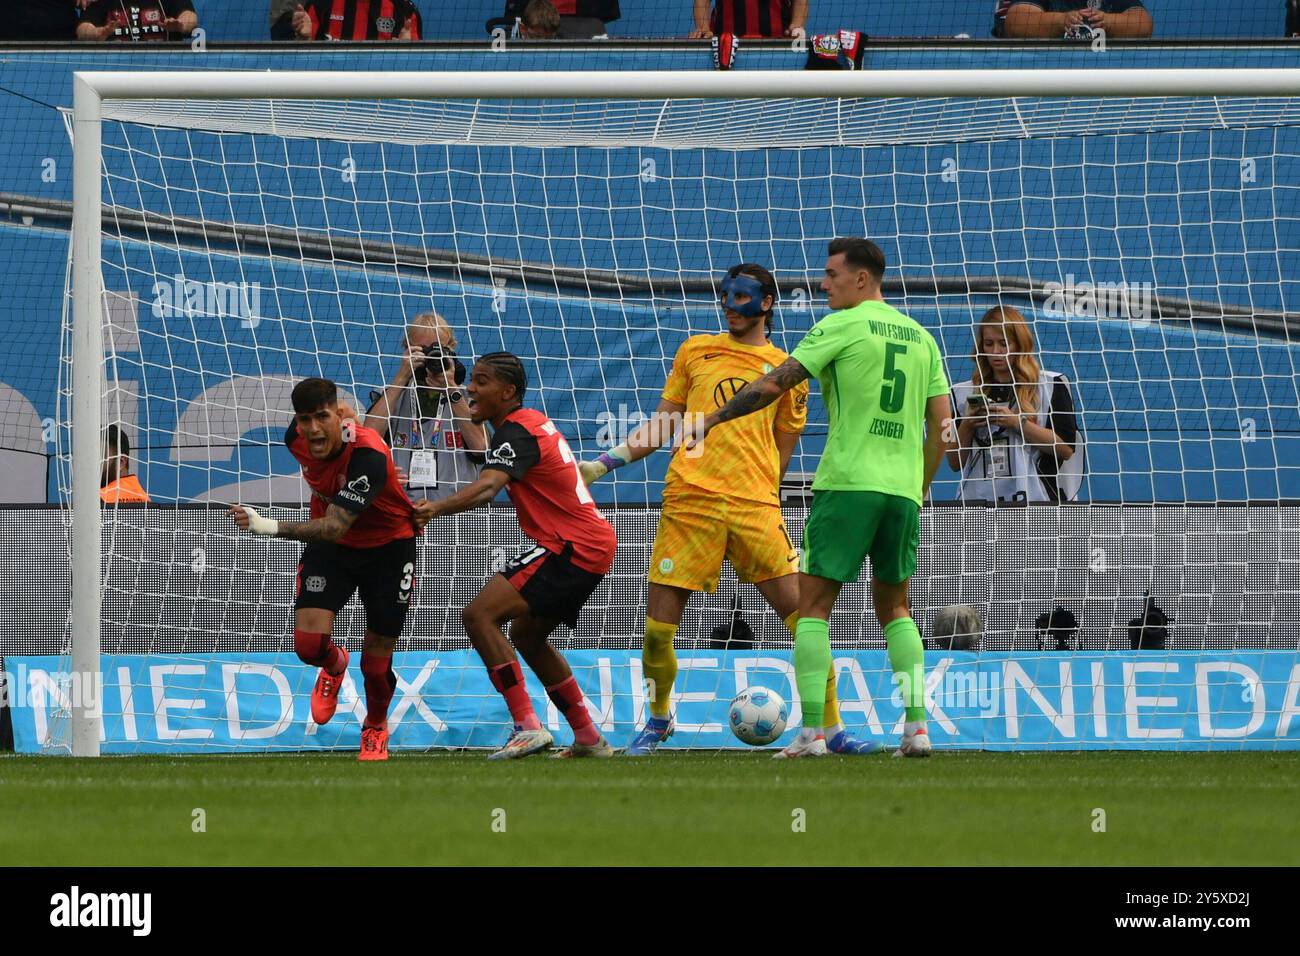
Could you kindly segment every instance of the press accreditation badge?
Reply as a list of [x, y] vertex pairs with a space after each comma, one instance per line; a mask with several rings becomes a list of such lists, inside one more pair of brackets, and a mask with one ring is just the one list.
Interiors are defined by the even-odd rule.
[[409, 486], [415, 488], [422, 488], [437, 487], [437, 455], [431, 451], [417, 450], [412, 453], [408, 470]]
[[994, 438], [988, 451], [989, 461], [987, 472], [989, 478], [1006, 478], [1011, 477], [1010, 458], [1010, 452], [1008, 440], [1004, 438]]

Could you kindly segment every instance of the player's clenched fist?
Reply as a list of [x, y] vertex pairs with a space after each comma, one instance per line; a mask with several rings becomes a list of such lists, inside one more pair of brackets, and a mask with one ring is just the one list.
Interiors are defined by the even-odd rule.
[[251, 508], [243, 506], [235, 505], [228, 508], [228, 513], [233, 517], [238, 528], [257, 535], [272, 536], [276, 535], [279, 529], [278, 521], [262, 517], [258, 512]]
[[420, 533], [428, 522], [435, 516], [435, 511], [434, 502], [427, 500], [413, 501], [414, 511], [412, 517], [416, 532]]

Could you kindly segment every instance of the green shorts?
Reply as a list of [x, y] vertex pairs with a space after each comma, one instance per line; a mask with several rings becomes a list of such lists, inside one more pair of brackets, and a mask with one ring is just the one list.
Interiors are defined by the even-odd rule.
[[801, 569], [804, 573], [846, 583], [855, 582], [859, 577], [865, 557], [870, 554], [872, 574], [886, 583], [897, 584], [909, 579], [916, 570], [919, 539], [919, 506], [909, 498], [871, 491], [824, 491], [814, 491], [812, 507], [804, 530]]

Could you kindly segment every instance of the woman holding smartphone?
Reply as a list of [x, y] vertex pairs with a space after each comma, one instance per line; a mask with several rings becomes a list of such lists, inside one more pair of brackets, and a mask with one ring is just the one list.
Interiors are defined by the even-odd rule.
[[946, 454], [950, 465], [962, 475], [960, 498], [966, 502], [1015, 503], [1069, 501], [1076, 497], [1082, 480], [1084, 456], [1072, 394], [1067, 380], [1060, 373], [1043, 370], [1035, 357], [1033, 336], [1023, 315], [1013, 307], [999, 306], [989, 310], [977, 324], [973, 378], [953, 386], [953, 407], [957, 414], [955, 443]]

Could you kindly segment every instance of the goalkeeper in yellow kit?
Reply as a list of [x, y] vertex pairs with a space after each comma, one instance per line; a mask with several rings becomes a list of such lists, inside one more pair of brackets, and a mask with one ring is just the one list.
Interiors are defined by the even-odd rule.
[[[678, 668], [673, 642], [687, 601], [693, 591], [717, 591], [723, 557], [730, 559], [741, 582], [752, 582], [792, 633], [798, 616], [798, 554], [785, 527], [780, 509], [779, 485], [806, 421], [808, 388], [806, 384], [788, 392], [765, 411], [716, 428], [709, 455], [675, 451], [665, 482], [662, 510], [650, 563], [643, 665], [650, 696], [650, 717], [625, 750], [629, 756], [649, 756], [674, 730], [670, 695]], [[729, 270], [722, 284], [721, 303], [729, 330], [725, 333], [692, 336], [679, 348], [654, 417], [636, 429], [624, 444], [579, 467], [587, 484], [622, 466], [646, 457], [672, 439], [672, 420], [715, 412], [747, 384], [780, 366], [789, 356], [768, 341], [777, 293], [774, 277], [762, 266], [744, 263]], [[777, 757], [825, 755], [828, 751], [861, 755], [883, 749], [880, 743], [856, 740], [844, 730], [838, 715], [834, 664], [826, 675], [824, 734], [806, 745], [785, 749]]]

